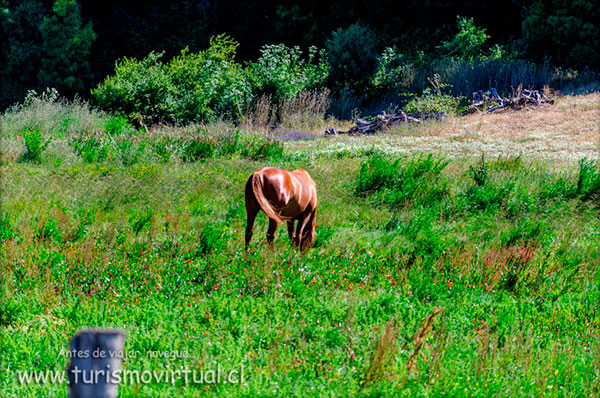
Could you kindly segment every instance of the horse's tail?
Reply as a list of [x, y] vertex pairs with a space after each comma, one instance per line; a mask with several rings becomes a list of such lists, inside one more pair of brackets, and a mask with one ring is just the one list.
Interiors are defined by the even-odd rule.
[[274, 209], [272, 205], [269, 200], [265, 197], [263, 187], [264, 189], [264, 174], [260, 172], [255, 172], [251, 178], [252, 189], [254, 196], [260, 207], [265, 213], [268, 217], [278, 222], [282, 222], [281, 218]]

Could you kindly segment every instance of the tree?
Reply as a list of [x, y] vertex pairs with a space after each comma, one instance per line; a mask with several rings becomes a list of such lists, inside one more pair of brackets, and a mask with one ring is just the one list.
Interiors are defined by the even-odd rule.
[[365, 90], [371, 77], [375, 72], [377, 67], [378, 55], [376, 47], [377, 39], [375, 33], [365, 26], [359, 23], [355, 23], [347, 28], [338, 30], [332, 33], [332, 37], [326, 42], [327, 55], [330, 66], [330, 83], [336, 88], [340, 89], [347, 88], [359, 93]]
[[442, 43], [442, 49], [451, 56], [467, 59], [472, 59], [483, 54], [485, 43], [489, 37], [485, 32], [485, 30], [476, 26], [472, 18], [458, 17], [457, 22], [459, 31], [452, 41]]
[[2, 51], [0, 68], [0, 106], [5, 107], [23, 98], [28, 90], [37, 88], [37, 72], [40, 66], [41, 46], [41, 37], [39, 28], [45, 12], [43, 5], [40, 1], [26, 0], [9, 9], [7, 1], [0, 3], [0, 31], [5, 31], [0, 49]]
[[73, 95], [79, 92], [83, 92], [92, 78], [87, 58], [90, 52], [90, 48], [96, 37], [91, 22], [83, 26], [79, 5], [76, 0], [56, 0], [49, 15], [44, 18], [40, 26], [43, 42], [43, 53], [41, 69], [38, 75], [38, 80], [42, 87], [55, 87], [62, 95]]
[[526, 16], [522, 23], [523, 33], [522, 43], [527, 54], [534, 59], [539, 60], [548, 58], [554, 63], [561, 66], [580, 68], [585, 66], [600, 67], [600, 9], [600, 2], [596, 0], [553, 0], [549, 1], [535, 0], [526, 9]]

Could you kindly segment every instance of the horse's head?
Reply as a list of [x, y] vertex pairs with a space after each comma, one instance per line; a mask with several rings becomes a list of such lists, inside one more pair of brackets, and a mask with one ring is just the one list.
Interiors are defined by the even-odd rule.
[[312, 225], [308, 225], [304, 232], [302, 240], [302, 244], [303, 248], [307, 248], [312, 247], [316, 238], [316, 228], [320, 225], [315, 223], [313, 220]]

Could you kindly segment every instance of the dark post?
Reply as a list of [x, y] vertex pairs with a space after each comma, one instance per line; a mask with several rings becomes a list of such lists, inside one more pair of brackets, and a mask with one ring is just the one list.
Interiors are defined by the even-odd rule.
[[117, 398], [118, 385], [116, 377], [120, 375], [120, 368], [122, 359], [125, 336], [124, 331], [117, 329], [81, 329], [72, 339], [70, 343], [70, 354], [71, 360], [68, 370], [68, 374], [70, 385], [70, 398]]

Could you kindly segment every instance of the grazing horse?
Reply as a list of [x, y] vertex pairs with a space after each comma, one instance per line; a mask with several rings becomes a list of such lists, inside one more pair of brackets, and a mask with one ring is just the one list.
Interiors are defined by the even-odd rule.
[[[246, 249], [252, 239], [254, 221], [258, 211], [263, 210], [269, 218], [269, 225], [267, 233], [267, 242], [272, 246], [276, 229], [279, 223], [286, 220], [289, 237], [294, 245], [303, 249], [313, 245], [315, 237], [315, 216], [317, 205], [317, 198], [316, 185], [308, 173], [302, 169], [298, 169], [291, 172], [277, 168], [266, 167], [255, 171], [247, 181], [245, 189], [245, 202], [247, 214], [247, 223], [245, 235]], [[294, 221], [298, 221], [295, 235], [294, 233]]]

